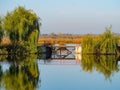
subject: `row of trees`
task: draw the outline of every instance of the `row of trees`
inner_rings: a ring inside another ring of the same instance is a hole
[[[108,29],[107,27],[105,31],[103,34],[97,36],[91,35],[90,35],[83,37],[82,42],[82,50],[84,54],[88,53],[86,54],[92,54],[90,53],[95,54],[116,54],[118,41],[118,37],[114,35],[111,31],[111,27],[112,29],[111,25]]]
[[[16,50],[16,45],[17,46],[21,46],[25,49],[31,52],[36,52],[36,49],[38,48],[36,48],[38,41],[39,34],[40,30],[39,26],[42,24],[39,22],[40,18],[31,10],[27,10],[23,7],[20,6],[16,8],[15,7],[14,11],[10,12],[8,12],[4,18],[0,18],[0,40],[2,39],[4,35],[9,37],[9,38],[11,42],[10,44],[8,45],[12,44],[11,45],[13,48],[12,52],[13,50],[14,52],[20,48],[18,47],[17,48]]]

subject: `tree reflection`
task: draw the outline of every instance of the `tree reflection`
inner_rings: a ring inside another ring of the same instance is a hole
[[[2,82],[3,71],[1,65],[0,66],[0,88],[2,85],[1,81]]]
[[[1,80],[0,83],[4,85],[5,89],[6,90],[36,90],[36,89],[38,86],[39,81],[40,83],[39,76],[38,64],[35,59],[37,57],[35,56],[29,56],[24,59],[22,57],[22,59],[17,57],[11,58],[9,58],[10,65],[9,69],[4,72],[3,72],[1,68],[0,69],[0,74],[3,74],[1,75],[0,76],[1,77],[0,80]]]
[[[94,70],[95,70],[101,73],[105,76],[106,79],[110,79],[110,78],[114,73],[119,71],[118,65],[118,61],[115,55],[103,55],[99,56],[89,55],[85,55],[81,56],[83,57],[81,61],[81,65],[83,70],[85,71],[92,72]]]

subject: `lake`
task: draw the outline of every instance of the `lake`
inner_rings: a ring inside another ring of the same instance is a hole
[[[45,54],[36,55],[24,56],[9,56],[1,55],[0,58],[0,90],[119,90],[120,88],[120,61],[119,57],[118,57],[114,55],[106,55],[108,56],[102,55],[101,56],[87,55],[75,54],[74,50],[72,49],[69,51],[63,50],[59,52],[59,51],[54,54],[49,58],[46,59],[47,55]],[[72,53],[69,52],[72,51]]]

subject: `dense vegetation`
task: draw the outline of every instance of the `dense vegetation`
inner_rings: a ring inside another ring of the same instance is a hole
[[[36,49],[38,40],[40,30],[39,27],[40,25],[39,21],[39,17],[31,10],[27,10],[23,7],[19,6],[21,7],[15,8],[16,9],[11,12],[8,12],[6,16],[5,15],[3,22],[1,18],[0,19],[0,40],[1,40],[3,36],[3,32],[4,30],[4,35],[9,37],[8,38],[10,39],[11,43],[10,42],[8,47],[7,45],[7,49],[8,53],[16,53],[22,51],[20,52],[26,51],[24,52],[28,51],[28,52],[32,53],[36,52],[37,48]]]
[[[119,52],[118,47],[120,44],[120,39],[119,35],[112,32],[111,33],[112,26],[111,26],[107,28],[106,28],[104,33],[103,34],[99,34],[95,35],[96,34],[90,34],[82,35],[78,34],[74,35],[70,34],[48,34],[42,35],[40,36],[38,41],[38,45],[47,44],[57,44],[61,45],[62,43],[62,45],[67,44],[81,44],[82,46],[82,53],[85,54],[119,54],[120,50]]]
[[[99,35],[95,35],[91,34],[83,35],[61,34],[62,33],[57,34],[51,33],[51,35],[47,36],[48,35],[39,36],[40,29],[39,28],[40,25],[39,18],[32,10],[27,10],[23,7],[14,8],[16,9],[11,12],[8,12],[6,16],[4,18],[0,17],[0,43],[1,41],[0,48],[0,54],[8,54],[15,53],[15,54],[19,52],[20,53],[33,53],[37,52],[37,45],[50,44],[58,44],[62,45],[71,43],[74,44],[81,44],[82,46],[82,53],[85,54],[85,53],[90,54],[116,54],[117,51],[118,37],[114,35],[115,34],[111,32],[111,25],[108,29],[107,27],[105,31],[103,34]],[[11,40],[9,41],[8,39],[9,44],[5,44],[2,42],[6,36],[7,37]],[[39,41],[38,39],[39,37]]]
[[[107,28],[106,28],[105,32],[102,34],[97,36],[89,35],[85,37],[83,37],[82,42],[82,52],[85,54],[92,54],[90,53],[95,54],[116,54],[117,50],[118,41],[118,37],[114,35],[111,31],[111,27]]]
[[[3,31],[2,24],[3,20],[1,16],[0,19],[0,43],[3,37],[4,32]]]

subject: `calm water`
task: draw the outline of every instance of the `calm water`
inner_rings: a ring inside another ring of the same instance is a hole
[[[0,90],[119,90],[120,88],[120,73],[119,68],[120,70],[120,64],[119,59],[114,56],[97,56],[99,57],[93,56],[82,56],[82,60],[66,59],[58,59],[58,58],[51,60],[50,58],[49,60],[39,59],[38,56],[34,55],[26,57],[9,57],[7,60],[5,56],[1,56],[0,67]],[[41,56],[42,58],[44,57],[42,56]]]

